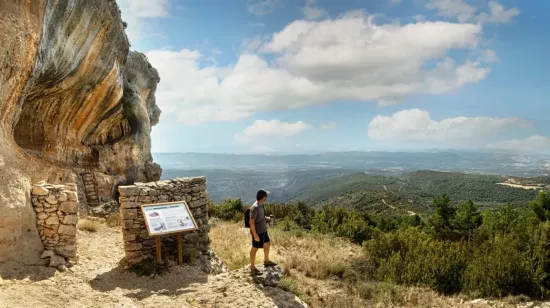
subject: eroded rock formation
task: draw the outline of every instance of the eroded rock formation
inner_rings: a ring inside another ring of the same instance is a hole
[[[160,77],[143,54],[129,51],[129,43],[124,31],[119,9],[114,0],[1,0],[0,5],[0,262],[12,259],[27,263],[38,262],[42,247],[35,225],[36,220],[30,201],[30,184],[41,181],[55,184],[74,182],[84,186],[80,173],[93,172],[98,199],[114,197],[116,185],[159,180],[161,168],[152,161],[150,150],[150,128],[158,122],[160,111],[156,104],[154,94]],[[79,191],[85,191],[85,187],[79,187]]]

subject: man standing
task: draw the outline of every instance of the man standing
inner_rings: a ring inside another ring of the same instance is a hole
[[[269,260],[270,239],[267,230],[267,224],[270,220],[270,218],[265,216],[264,203],[267,198],[267,192],[263,190],[258,190],[256,197],[256,201],[250,209],[250,227],[252,238],[252,247],[250,253],[250,260],[251,264],[250,268],[252,275],[258,275],[262,273],[255,267],[256,254],[259,248],[264,250],[264,266],[274,266],[277,264]]]

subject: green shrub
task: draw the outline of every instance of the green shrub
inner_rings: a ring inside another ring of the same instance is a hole
[[[220,204],[213,204],[213,203],[209,205],[209,216],[218,218],[222,220],[235,221],[239,221],[244,219],[244,206],[241,199],[227,199]]]
[[[486,242],[480,247],[476,249],[464,274],[464,290],[484,296],[494,296],[503,297],[508,295],[523,294],[533,294],[533,287],[529,261],[523,250],[525,245],[516,234],[504,234]]]

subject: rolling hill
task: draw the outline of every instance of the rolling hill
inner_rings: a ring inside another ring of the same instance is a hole
[[[375,176],[363,173],[352,174],[319,182],[312,185],[296,194],[290,201],[302,201],[312,205],[321,205],[325,204],[354,207],[371,212],[399,211],[408,212],[429,212],[433,198],[446,193],[454,203],[458,203],[470,200],[483,207],[491,207],[509,203],[520,206],[525,206],[537,196],[537,191],[511,187],[497,184],[506,181],[506,177],[494,175],[486,175],[468,174],[453,172],[417,171],[395,176]]]

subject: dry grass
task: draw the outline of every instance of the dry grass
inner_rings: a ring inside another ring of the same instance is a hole
[[[280,262],[286,275],[281,282],[281,287],[294,293],[314,307],[329,307],[326,302],[338,297],[345,298],[354,297],[360,302],[358,298],[345,292],[345,283],[338,278],[343,276],[349,265],[349,261],[361,253],[360,247],[353,245],[345,240],[324,235],[316,235],[303,232],[287,232],[274,228],[270,228],[270,235],[272,242],[271,259]],[[250,235],[248,229],[243,229],[240,224],[218,222],[212,226],[210,234],[212,247],[224,261],[230,269],[238,269],[249,265]],[[263,262],[263,254],[261,250],[257,255],[257,263]],[[346,308],[363,306],[351,306],[347,305]]]
[[[357,259],[365,259],[361,248],[345,240],[328,235],[320,235],[294,231],[286,232],[276,228],[270,228],[270,235],[273,244],[271,258],[281,263],[285,276],[280,283],[280,287],[297,295],[312,307],[340,308],[373,307],[419,307],[423,308],[440,307],[471,307],[482,308],[495,306],[484,302],[473,304],[468,302],[469,298],[460,296],[452,297],[445,297],[425,288],[396,286],[388,283],[368,281],[365,277],[358,277],[357,266],[353,261]],[[250,235],[248,229],[243,229],[241,224],[221,222],[216,222],[212,227],[210,234],[212,247],[231,269],[243,268],[249,264]],[[259,252],[257,256],[257,262],[263,262],[263,253]],[[512,307],[507,303],[499,302],[498,307]]]
[[[118,213],[113,213],[106,217],[106,225],[112,228],[114,227],[118,227],[122,226],[122,219],[120,213],[116,212]]]
[[[96,232],[100,229],[102,225],[101,222],[96,220],[83,219],[79,221],[78,225],[78,229],[84,231],[92,232]]]

